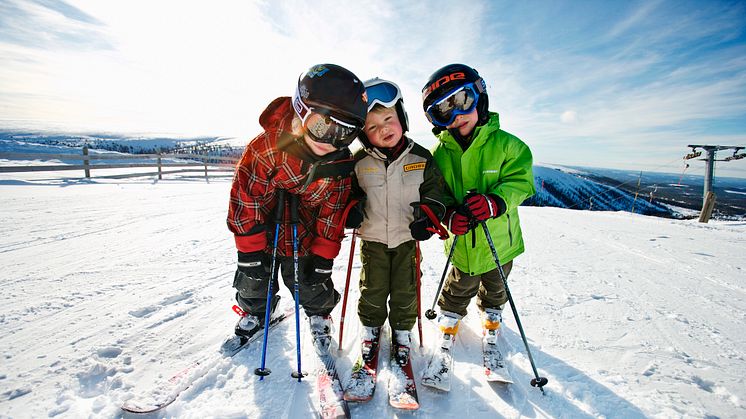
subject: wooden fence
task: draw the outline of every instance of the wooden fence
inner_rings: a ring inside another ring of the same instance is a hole
[[[17,165],[4,166],[0,165],[0,173],[83,170],[86,178],[91,178],[91,170],[131,168],[158,168],[153,172],[142,172],[100,176],[95,177],[110,178],[120,178],[157,175],[159,180],[165,174],[196,172],[204,172],[204,177],[209,179],[210,173],[223,172],[234,172],[237,157],[214,156],[195,154],[89,154],[87,147],[83,147],[81,154],[21,153],[0,153],[0,159],[57,160],[66,160],[81,161],[81,164]],[[131,163],[107,163],[106,160],[121,160],[134,161]],[[166,168],[177,168],[181,169],[171,170],[162,170]],[[91,163],[91,161],[100,161],[104,163]],[[182,160],[180,161],[162,161],[165,160]]]

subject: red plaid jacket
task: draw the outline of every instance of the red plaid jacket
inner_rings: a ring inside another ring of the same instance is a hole
[[[326,177],[307,182],[307,177],[312,164],[303,160],[288,149],[277,148],[282,136],[287,140],[293,115],[290,98],[283,97],[273,100],[260,117],[260,123],[265,131],[249,142],[236,169],[231,190],[227,223],[229,228],[234,234],[237,249],[242,252],[266,251],[271,253],[274,242],[275,224],[275,208],[277,204],[277,190],[282,189],[299,197],[298,247],[300,257],[311,253],[330,259],[337,257],[344,232],[344,220],[343,211],[348,201],[351,188],[351,178],[349,174],[343,177]],[[278,239],[278,255],[292,256],[292,228],[287,224],[281,224]],[[285,205],[285,223],[289,221],[289,207]]]

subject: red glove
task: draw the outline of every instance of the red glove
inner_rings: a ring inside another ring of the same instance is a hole
[[[463,214],[455,208],[451,208],[446,212],[445,219],[446,224],[451,232],[455,235],[462,235],[466,234],[469,230],[469,217]]]
[[[483,221],[492,218],[498,217],[504,213],[506,206],[504,201],[496,195],[490,194],[477,194],[475,193],[467,195],[464,202],[472,216],[478,221]]]

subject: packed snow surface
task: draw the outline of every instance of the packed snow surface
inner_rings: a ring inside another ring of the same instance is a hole
[[[454,345],[454,375],[450,393],[434,392],[418,384],[421,409],[410,414],[389,408],[386,387],[390,374],[387,356],[383,356],[374,400],[350,407],[353,417],[461,417],[465,418],[542,417],[746,417],[746,223],[679,221],[618,212],[592,212],[522,206],[521,213],[527,252],[516,259],[509,283],[539,374],[549,379],[545,395],[529,385],[533,373],[512,312],[504,310],[507,364],[515,384],[487,384],[482,369],[478,313],[472,304]],[[236,256],[232,237],[225,225],[230,181],[205,179],[55,180],[47,173],[26,179],[0,177],[0,355],[0,417],[120,417],[123,402],[149,395],[155,386],[204,356],[212,355],[231,332],[237,317],[231,310],[234,293],[232,282]],[[289,376],[296,367],[295,321],[283,321],[270,334],[267,365],[273,372],[262,382],[253,374],[261,358],[261,344],[256,344],[232,358],[221,360],[156,417],[313,418],[316,398],[312,376],[299,383]],[[359,326],[356,314],[360,261],[354,257],[342,348],[337,365],[344,385],[359,351]],[[446,260],[441,242],[435,238],[423,243],[422,311],[430,307]],[[423,317],[424,347],[420,350],[416,327],[412,365],[419,380],[435,341],[436,327]],[[342,293],[351,241],[347,236],[335,264],[333,278]],[[314,360],[305,319],[301,318],[303,369],[313,372]],[[338,329],[342,303],[332,313]],[[283,306],[291,304],[290,293],[283,288]]]

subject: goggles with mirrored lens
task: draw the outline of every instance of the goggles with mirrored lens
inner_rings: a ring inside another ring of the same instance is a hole
[[[394,83],[383,80],[378,81],[374,80],[374,81],[365,83],[372,83],[366,87],[366,93],[368,101],[368,112],[377,104],[378,104],[387,108],[393,107],[402,97],[399,88]]]
[[[339,149],[347,146],[351,144],[357,136],[360,131],[361,127],[344,121],[332,115],[330,111],[324,108],[308,107],[296,92],[293,102],[293,106],[298,116],[300,117],[304,131],[315,141],[322,143],[330,144]]]
[[[476,107],[480,93],[485,91],[484,81],[480,79],[476,81],[459,87],[447,93],[442,97],[431,104],[426,111],[426,115],[429,121],[435,125],[445,127],[453,123],[457,115],[467,114],[473,111]]]

